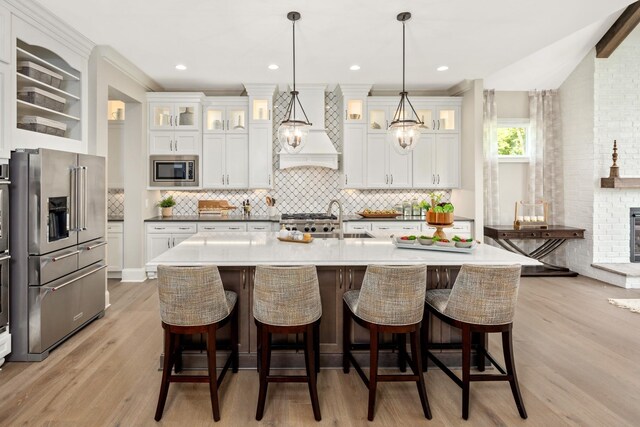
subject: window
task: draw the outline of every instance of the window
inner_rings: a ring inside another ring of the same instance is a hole
[[[498,153],[500,160],[509,161],[528,161],[528,147],[529,121],[526,119],[502,119],[498,121],[497,135],[498,145]]]

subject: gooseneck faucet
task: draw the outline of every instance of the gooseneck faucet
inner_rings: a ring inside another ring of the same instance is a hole
[[[338,222],[339,220],[339,240],[343,240],[344,239],[343,222],[343,209],[341,203],[336,199],[334,199],[330,201],[327,213],[329,216],[331,213],[331,211],[334,204],[337,204],[339,211]]]

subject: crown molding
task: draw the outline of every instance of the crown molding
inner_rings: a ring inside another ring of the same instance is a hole
[[[103,58],[107,62],[115,68],[143,87],[148,91],[153,92],[159,92],[165,89],[143,71],[116,50],[109,46],[101,45],[95,47],[95,55]]]
[[[66,45],[77,53],[87,58],[90,56],[91,52],[95,45],[92,41],[67,24],[63,20],[41,5],[32,0],[2,0],[13,14],[28,23],[34,24],[56,40]]]

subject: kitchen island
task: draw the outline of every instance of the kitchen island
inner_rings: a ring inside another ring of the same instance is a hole
[[[461,265],[466,263],[489,265],[507,264],[540,265],[536,260],[481,243],[472,253],[458,253],[403,249],[397,249],[389,238],[347,238],[340,240],[336,238],[316,239],[307,244],[278,241],[274,232],[252,233],[236,233],[198,233],[147,263],[147,272],[153,277],[158,265],[192,266],[207,265],[218,265],[225,289],[234,290],[238,295],[240,329],[240,367],[256,367],[256,329],[252,317],[252,293],[255,267],[260,264],[279,265],[300,265],[311,264],[317,266],[323,312],[320,329],[320,341],[321,363],[323,367],[341,367],[342,341],[342,296],[345,291],[360,288],[368,264],[402,265],[427,264],[427,288],[451,288]],[[432,341],[440,343],[459,343],[460,338],[456,331],[433,318],[430,324]],[[206,367],[206,362],[201,337],[197,336],[185,344],[192,347],[193,351],[185,353],[184,367]],[[272,366],[289,366],[304,367],[302,355],[293,352],[274,354]],[[353,334],[355,342],[368,343],[368,334],[355,324]],[[380,353],[381,365],[393,366],[396,358],[390,351]],[[442,356],[451,365],[459,364],[459,355],[447,353]],[[297,342],[297,336],[274,336],[274,342]],[[392,336],[384,336],[382,341],[391,347]],[[366,366],[369,358],[364,353],[360,361]],[[220,331],[220,338],[224,340],[227,330]]]

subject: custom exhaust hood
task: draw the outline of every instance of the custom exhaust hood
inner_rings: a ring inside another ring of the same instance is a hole
[[[279,169],[285,169],[299,167],[324,167],[332,169],[338,169],[338,153],[328,136],[325,129],[325,93],[326,85],[322,84],[314,84],[304,85],[299,84],[295,86],[299,94],[299,98],[312,125],[309,132],[307,141],[299,153],[289,153],[282,149],[279,154]]]

